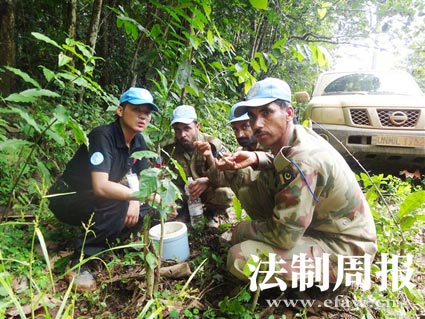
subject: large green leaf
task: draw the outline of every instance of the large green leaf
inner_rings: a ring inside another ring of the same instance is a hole
[[[251,5],[255,8],[258,9],[266,10],[268,7],[268,0],[250,0]]]
[[[191,20],[189,21],[193,27],[201,31],[204,31],[205,25],[208,21],[208,20],[203,13],[199,10],[195,8],[193,11],[193,19],[189,19]]]
[[[203,2],[202,0],[202,6],[204,10],[205,14],[208,19],[209,21],[210,19],[210,18],[212,10],[210,5],[206,2]]]
[[[161,198],[162,201],[165,206],[169,206],[174,203],[177,198],[181,198],[181,196],[180,192],[178,188],[171,180],[167,179],[166,179],[162,181],[162,184],[164,188],[164,190],[160,192]]]
[[[31,103],[36,101],[36,97],[32,96],[25,96],[18,93],[13,93],[4,99],[7,100],[5,101],[20,103]]]
[[[139,36],[139,30],[142,31],[147,32],[147,30],[142,26],[134,19],[128,17],[121,14],[117,18],[117,25],[120,29],[121,28],[123,27],[127,35],[130,35],[135,42]]]
[[[183,89],[186,85],[190,76],[192,71],[192,67],[187,61],[180,63],[179,67],[178,68],[175,80],[177,85],[180,89]]]
[[[66,65],[72,61],[72,58],[62,53],[61,52],[58,56],[58,67],[62,67],[62,66]]]
[[[47,81],[49,82],[55,78],[55,73],[49,69],[43,66],[41,66],[43,73],[44,76]]]
[[[7,66],[4,68],[18,76],[26,82],[31,84],[35,87],[39,89],[41,89],[41,87],[39,83],[28,74],[27,73],[22,71],[19,69],[13,67]]]
[[[424,207],[425,199],[425,191],[419,191],[412,193],[401,203],[397,217],[400,218],[412,212],[421,207]]]
[[[237,220],[242,220],[242,212],[243,214],[242,206],[240,202],[236,196],[234,196],[233,199],[233,206]],[[248,217],[250,216],[246,216]],[[247,218],[249,219],[251,218]]]
[[[86,134],[82,128],[75,120],[71,119],[70,119],[67,124],[69,125],[73,132],[75,140],[78,144],[84,143],[86,145],[90,144],[89,143],[88,139]]]
[[[154,268],[158,265],[158,261],[156,257],[152,252],[148,252],[148,253],[145,257],[146,261],[148,265],[151,269],[156,269]]]
[[[67,123],[69,119],[69,116],[67,111],[65,107],[61,105],[58,105],[55,110],[54,113],[55,117],[57,120],[57,122],[63,123]]]
[[[251,65],[253,69],[255,72],[259,72],[260,71],[260,67],[256,60],[254,59],[251,60]]]
[[[318,11],[319,19],[323,19],[325,16],[327,12],[327,9],[325,8],[318,8]]]
[[[89,88],[90,85],[89,84],[84,78],[78,75],[71,73],[62,72],[58,74],[61,77],[77,85],[82,87]]]
[[[10,139],[0,142],[0,151],[5,152],[18,152],[19,149],[23,147],[30,147],[33,143],[30,142],[25,140],[15,139]]]
[[[52,127],[52,129],[46,131],[46,135],[56,142],[58,145],[63,146],[65,145],[65,139],[68,139],[69,137],[63,128],[64,128],[64,125],[63,124],[59,124]],[[59,131],[58,129],[59,127]]]
[[[4,99],[7,101],[20,103],[21,102],[28,103],[35,102],[38,98],[43,96],[48,97],[60,97],[60,95],[52,91],[45,89],[30,89],[17,93],[13,93]]]
[[[40,40],[55,46],[56,47],[60,49],[62,49],[62,48],[58,43],[46,36],[40,33],[34,32],[30,33],[36,38],[39,40]]]
[[[33,118],[30,114],[23,110],[18,108],[13,107],[9,107],[11,111],[20,115],[20,117],[26,121],[26,123],[33,127],[37,132],[41,132],[41,128],[40,127]]]
[[[160,185],[159,178],[159,176],[161,172],[161,170],[157,168],[149,168],[141,171],[140,176],[141,184],[140,182],[140,187],[139,198],[143,200],[147,198],[148,196],[157,191]]]
[[[199,96],[199,89],[195,80],[191,75],[188,80],[189,84],[190,89],[191,87],[192,93],[195,96]]]
[[[142,150],[144,151],[140,151],[132,153],[131,156],[132,157],[140,160],[140,159],[144,158],[151,159],[156,159],[158,156],[158,154],[154,152],[147,150]]]
[[[180,176],[185,183],[186,185],[188,182],[187,177],[185,172],[184,169],[180,163],[173,158],[166,152],[163,150],[162,150],[168,157],[171,162],[177,170],[178,171]]]

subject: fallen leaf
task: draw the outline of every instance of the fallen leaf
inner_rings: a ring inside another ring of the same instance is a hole
[[[404,171],[400,171],[400,175],[405,175],[407,178],[418,179],[420,180],[421,178],[421,174],[419,170],[413,171],[415,172],[410,172],[406,170],[402,170]]]

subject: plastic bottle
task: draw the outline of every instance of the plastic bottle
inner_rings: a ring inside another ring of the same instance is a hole
[[[194,198],[190,197],[189,192],[188,186],[186,184],[185,191],[188,196],[188,207],[190,218],[191,225],[192,227],[196,227],[203,226],[203,207],[202,202],[200,198]],[[188,181],[189,185],[193,181],[192,177],[188,177]]]

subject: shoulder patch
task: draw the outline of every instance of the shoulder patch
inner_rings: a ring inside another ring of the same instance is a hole
[[[91,155],[90,160],[90,162],[91,164],[96,166],[102,164],[104,160],[104,155],[100,152],[95,152]]]
[[[298,171],[295,169],[294,168],[292,164],[289,165],[281,171],[277,173],[279,178],[279,185],[278,187],[280,190],[287,187],[293,180],[295,180],[298,175]]]

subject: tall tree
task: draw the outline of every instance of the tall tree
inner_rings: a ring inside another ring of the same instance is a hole
[[[16,58],[16,49],[14,37],[15,37],[15,0],[0,0],[0,66],[15,66]],[[2,73],[0,76],[0,95],[5,96],[9,95],[14,89],[14,77],[9,73]]]
[[[69,0],[68,5],[68,35],[69,37],[74,39],[76,38],[77,18],[77,0]]]
[[[93,5],[90,23],[89,30],[89,37],[88,41],[94,53],[95,49],[98,36],[100,20],[102,10],[102,6],[103,0],[94,0]]]

